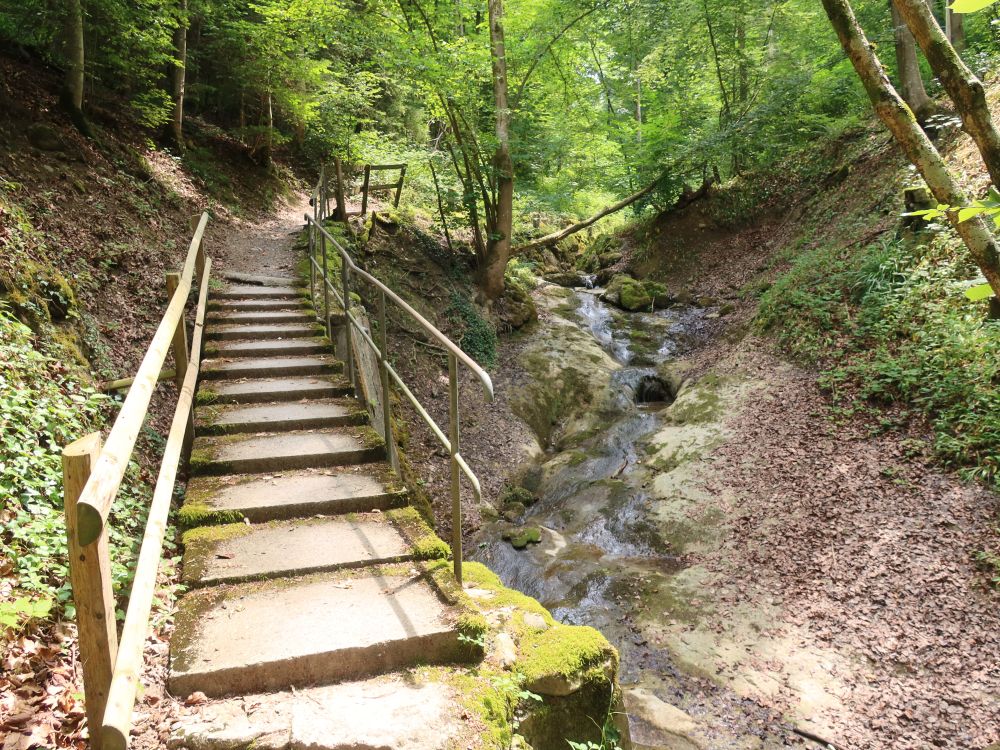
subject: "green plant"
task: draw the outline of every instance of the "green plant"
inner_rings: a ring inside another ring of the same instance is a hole
[[[497,351],[497,338],[496,331],[492,324],[483,317],[478,310],[467,297],[458,292],[453,292],[450,303],[445,312],[446,316],[459,325],[462,330],[459,341],[461,348],[483,367],[490,369],[496,365]]]
[[[621,750],[621,734],[614,722],[614,713],[613,709],[615,698],[614,686],[612,684],[611,698],[601,729],[601,737],[599,742],[590,741],[582,742],[576,742],[566,739],[572,750]]]

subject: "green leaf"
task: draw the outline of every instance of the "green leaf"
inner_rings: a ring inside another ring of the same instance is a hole
[[[961,208],[958,213],[958,222],[960,223],[986,212],[987,212],[993,209],[980,205],[974,205],[967,207]]]
[[[965,295],[969,300],[975,302],[987,299],[993,295],[992,287],[987,283],[974,286],[965,291]]]
[[[983,9],[995,3],[998,0],[957,0],[949,7],[952,11],[958,13],[972,13]]]

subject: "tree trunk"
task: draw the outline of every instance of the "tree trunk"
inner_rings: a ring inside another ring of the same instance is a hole
[[[962,120],[963,128],[976,143],[994,184],[1000,186],[1000,135],[993,124],[983,85],[964,63],[949,42],[937,22],[926,0],[894,0],[900,14],[927,58],[934,72],[954,103]]]
[[[893,87],[875,53],[858,23],[848,0],[821,0],[844,49],[860,78],[878,116],[890,131],[909,159],[918,169],[938,202],[955,206],[968,205],[969,201],[956,183],[939,153],[913,118],[910,110]],[[996,242],[981,216],[959,223],[953,211],[949,216],[955,228],[995,292],[1000,296],[1000,255]],[[923,5],[926,0],[912,0]],[[899,0],[908,5],[911,0]]]
[[[934,113],[935,108],[933,100],[927,95],[921,75],[913,35],[900,16],[897,6],[897,0],[889,0],[895,40],[895,50],[900,86],[900,92],[904,100],[917,117],[918,121],[923,122]]]
[[[180,0],[178,25],[173,34],[173,42],[177,61],[173,67],[171,74],[171,83],[173,102],[173,110],[171,124],[171,134],[173,142],[180,151],[184,151],[183,126],[185,86],[186,82],[187,47],[187,0]]]
[[[503,294],[505,269],[510,254],[513,217],[513,167],[510,149],[510,124],[511,116],[507,98],[507,69],[505,55],[502,0],[489,0],[488,4],[496,126],[497,145],[493,160],[497,183],[496,203],[493,224],[489,229],[485,261],[482,271],[482,291],[487,299],[494,300]]]
[[[74,113],[82,113],[82,109],[84,94],[84,75],[85,65],[84,30],[82,0],[67,0],[65,5],[66,11],[64,32],[65,41],[66,72],[64,82],[64,102]]]

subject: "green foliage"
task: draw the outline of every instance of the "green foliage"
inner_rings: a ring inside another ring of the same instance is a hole
[[[17,599],[27,599],[32,607],[7,605],[4,610],[6,619],[19,616],[44,617],[50,610],[56,616],[71,606],[66,555],[65,523],[63,518],[61,458],[62,447],[101,426],[106,397],[86,385],[51,352],[37,350],[33,332],[0,307],[0,415],[0,495],[7,499],[0,520],[0,561],[12,571]],[[113,511],[109,535],[114,589],[121,590],[131,580],[135,541],[144,522],[147,497],[138,479],[139,467],[132,463]]]
[[[480,312],[467,297],[458,292],[453,292],[449,306],[445,311],[445,315],[462,328],[458,342],[462,349],[479,364],[488,369],[495,367],[497,359],[497,338],[496,331],[492,324],[482,316]]]
[[[928,416],[935,431],[935,449],[941,457],[967,474],[1000,485],[1000,322],[987,320],[984,306],[955,293],[978,271],[965,259],[954,237],[940,233],[913,243],[896,242],[869,246],[860,251],[833,250],[826,245],[797,256],[790,269],[762,297],[757,322],[763,328],[774,332],[783,348],[801,359],[826,365],[823,381],[837,397],[843,395],[864,401],[898,402],[916,407]]]

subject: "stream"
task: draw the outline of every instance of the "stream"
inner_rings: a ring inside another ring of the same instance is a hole
[[[625,313],[599,300],[600,290],[575,290],[549,309],[587,335],[614,361],[603,402],[581,410],[588,427],[554,441],[522,482],[538,499],[518,516],[511,514],[481,529],[474,558],[488,565],[506,584],[539,600],[560,622],[597,627],[618,649],[621,657],[620,680],[625,690],[649,694],[698,718],[701,731],[697,743],[670,736],[660,744],[643,741],[641,747],[699,747],[707,740],[712,748],[784,747],[764,726],[769,723],[760,707],[678,666],[660,628],[688,624],[693,629],[706,617],[684,561],[684,551],[713,541],[712,530],[664,514],[665,500],[656,476],[673,468],[661,459],[662,439],[675,420],[670,409],[677,387],[660,376],[664,365],[679,358],[705,335],[712,308],[678,307],[650,313]],[[541,541],[519,550],[501,536],[512,527],[538,527]],[[633,736],[642,730],[630,715]]]

